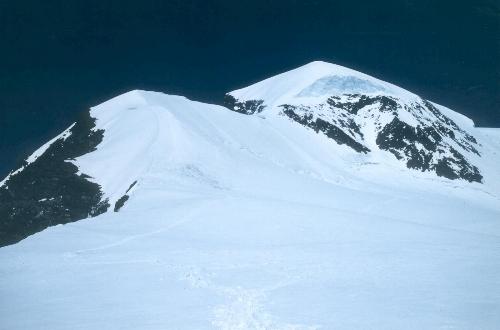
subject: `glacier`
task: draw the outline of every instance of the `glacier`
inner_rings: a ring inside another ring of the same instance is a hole
[[[411,170],[387,152],[359,153],[293,121],[279,113],[282,103],[312,105],[341,90],[389,96],[414,101],[417,96],[400,88],[345,68],[316,61],[288,75],[279,75],[231,94],[242,100],[264,99],[265,111],[249,116],[220,106],[196,102],[180,96],[137,90],[123,94],[89,110],[104,138],[95,150],[69,161],[102,188],[103,198],[113,207],[125,194],[129,197],[117,213],[110,209],[98,216],[63,225],[52,226],[13,245],[0,248],[0,329],[421,329],[495,329],[500,323],[500,176],[497,166],[500,152],[500,129],[474,127],[469,119],[444,107],[436,106],[476,140],[482,156],[470,155],[483,174],[483,183],[448,179],[431,172]]]

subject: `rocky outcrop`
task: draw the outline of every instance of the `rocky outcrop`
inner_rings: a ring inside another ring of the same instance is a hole
[[[80,173],[77,167],[72,163],[73,159],[94,150],[103,139],[103,130],[94,130],[95,120],[86,111],[69,131],[69,136],[56,140],[33,162],[24,164],[22,169],[8,178],[4,185],[0,187],[0,247],[15,243],[50,226],[67,223],[98,215],[106,211],[109,206],[107,200],[103,200],[103,194],[99,185],[91,181],[87,175]]]

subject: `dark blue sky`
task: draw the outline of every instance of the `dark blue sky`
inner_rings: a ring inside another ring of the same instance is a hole
[[[80,111],[130,89],[147,89],[185,95],[191,99],[220,103],[225,92],[256,82],[266,77],[301,65],[313,60],[324,60],[353,68],[409,89],[426,98],[450,107],[471,117],[478,126],[500,126],[500,1],[487,0],[463,1],[459,0],[335,1],[260,1],[256,0],[210,1],[173,0],[169,1],[70,1],[4,1],[0,2],[0,177],[15,166],[17,162],[74,121]]]

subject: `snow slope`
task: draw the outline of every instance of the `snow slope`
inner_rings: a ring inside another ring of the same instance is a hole
[[[130,196],[118,213],[111,210],[97,217],[49,228],[20,242],[0,249],[0,329],[419,329],[496,329],[500,323],[500,204],[498,182],[499,130],[467,127],[481,145],[480,168],[485,178],[483,183],[444,179],[428,172],[411,171],[391,157],[374,160],[371,155],[358,153],[280,116],[246,116],[219,106],[191,101],[183,97],[134,90],[91,109],[91,116],[96,118],[96,129],[104,129],[104,137],[96,150],[74,160],[80,171],[99,183],[111,206],[125,194]],[[353,87],[352,81],[316,82],[320,77],[312,77],[292,92],[296,94],[314,83],[316,91]],[[274,96],[288,91],[290,86],[278,86],[264,81],[259,90],[280,89],[268,99],[281,102]],[[389,84],[377,81],[384,91],[406,95],[405,91]],[[362,88],[369,93],[373,82],[360,73],[357,77],[371,82]]]
[[[314,61],[298,68],[289,71],[269,78],[245,88],[229,92],[238,99],[246,100],[253,99],[263,99],[270,108],[285,103],[289,103],[291,99],[300,98],[302,104],[308,100],[313,101],[322,96],[327,96],[336,93],[341,93],[384,94],[407,99],[416,99],[418,96],[397,86],[357,71],[338,65],[321,61]]]

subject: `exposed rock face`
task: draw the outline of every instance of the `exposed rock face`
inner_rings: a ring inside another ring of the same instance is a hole
[[[224,106],[236,112],[249,115],[262,112],[266,108],[263,104],[263,100],[249,100],[242,102],[236,100],[232,95],[226,94],[224,98]]]
[[[474,181],[481,182],[482,178],[477,167],[471,164],[452,146],[449,143],[443,142],[443,137],[435,127],[425,127],[421,126],[413,127],[395,117],[392,121],[381,130],[377,137],[376,142],[382,150],[386,150],[395,155],[397,159],[406,161],[408,168],[418,169],[424,171],[434,171],[437,175],[452,179],[457,179],[461,178],[471,182]],[[453,130],[449,132],[453,135]]]
[[[78,168],[70,160],[94,150],[103,139],[103,130],[94,130],[95,120],[86,111],[82,116],[70,130],[68,137],[62,137],[52,143],[47,150],[32,162],[24,164],[22,170],[12,174],[0,189],[0,247],[15,243],[50,226],[71,222],[84,218],[95,216],[106,211],[109,206],[107,200],[102,200],[103,194],[99,185],[91,181],[89,177],[78,172]]]
[[[125,204],[128,200],[130,196],[128,194],[129,191],[134,187],[137,182],[138,181],[134,181],[129,187],[126,192],[122,197],[117,200],[114,206],[114,212],[119,212],[119,211]]]
[[[281,114],[302,125],[324,134],[339,144],[348,146],[358,153],[366,153],[374,152],[373,148],[392,153],[399,160],[405,163],[408,168],[434,172],[438,175],[450,179],[462,179],[472,182],[481,182],[482,178],[479,169],[468,161],[467,153],[480,156],[476,139],[443,114],[431,103],[422,99],[416,99],[412,101],[402,100],[392,96],[383,95],[341,94],[328,97],[325,102],[309,104],[283,104],[278,106],[281,110]],[[229,108],[242,113],[253,114],[263,110],[264,105],[259,100],[257,111],[254,102],[237,100],[228,94],[225,99],[232,99]],[[375,136],[375,141],[367,141],[365,135]]]
[[[359,129],[359,126],[354,122],[352,118],[347,118],[343,115],[342,118],[331,118],[327,119],[322,116],[315,116],[315,111],[306,106],[301,106],[283,105],[283,114],[284,114],[293,120],[307,127],[311,128],[318,133],[321,132],[341,145],[346,145],[358,152],[368,153],[370,150],[359,142],[356,140],[362,140],[362,134]]]

